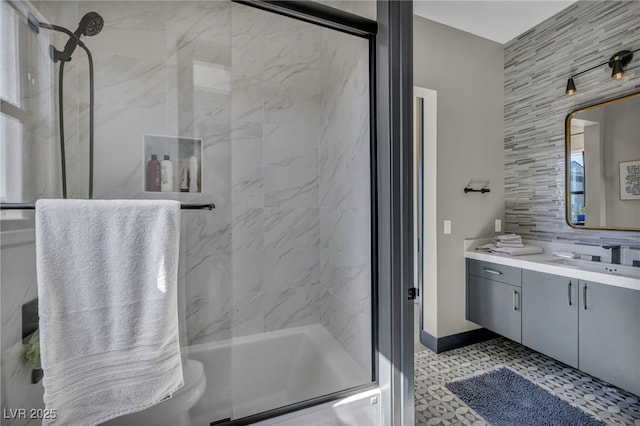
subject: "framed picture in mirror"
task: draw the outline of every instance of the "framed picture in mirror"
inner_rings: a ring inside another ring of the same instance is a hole
[[[619,162],[619,176],[620,198],[622,200],[640,200],[640,160],[633,161]]]

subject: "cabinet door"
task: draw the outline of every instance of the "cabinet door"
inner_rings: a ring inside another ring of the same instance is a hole
[[[580,281],[579,328],[579,368],[592,375],[636,394],[640,396],[640,291],[590,282]]]
[[[523,270],[522,275],[522,344],[571,366],[578,368],[578,280],[534,271]]]
[[[519,343],[521,342],[521,319],[520,308],[521,288],[475,276],[469,274],[468,281],[468,310],[469,320],[485,327],[490,330],[495,332]]]

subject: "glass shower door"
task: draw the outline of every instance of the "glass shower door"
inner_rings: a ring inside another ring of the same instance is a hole
[[[189,232],[192,236],[217,234],[229,238],[227,248],[214,252],[208,260],[216,270],[212,275],[229,281],[219,292],[210,292],[220,281],[199,287],[186,277],[187,291],[197,289],[187,300],[191,305],[200,304],[197,315],[188,315],[189,356],[209,365],[216,384],[208,388],[203,398],[192,410],[193,417],[214,421],[242,418],[368,383],[372,378],[371,261],[368,41],[243,5],[231,4],[229,151],[229,169],[228,182],[216,181],[230,195],[226,207],[229,221],[220,223],[224,228],[206,232],[207,224]]]
[[[195,396],[186,410],[193,426],[243,418],[371,383],[373,378],[372,319],[372,236],[369,40],[230,1],[51,1],[19,2],[23,11],[31,10],[40,20],[73,29],[88,12],[97,12],[105,21],[101,33],[82,39],[92,53],[95,68],[94,199],[173,199],[188,203],[215,203],[215,210],[182,210],[179,280],[180,327],[186,391]],[[38,164],[28,167],[22,187],[27,202],[43,196],[59,197],[60,158],[55,117],[62,112],[65,118],[66,171],[69,198],[86,198],[89,169],[89,69],[84,51],[77,49],[64,69],[63,108],[57,109],[57,68],[48,56],[48,44],[61,48],[67,40],[65,34],[28,32],[24,18],[21,25],[35,47],[27,58],[34,69],[37,61],[44,77],[38,96],[45,100],[33,115],[47,128],[32,128],[40,145]],[[173,172],[160,191],[151,184],[153,159],[170,163]],[[10,301],[18,306],[33,297],[34,283],[26,293]],[[45,190],[32,191],[27,182],[45,183]]]

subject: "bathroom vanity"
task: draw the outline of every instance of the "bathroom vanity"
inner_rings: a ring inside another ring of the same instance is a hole
[[[589,265],[566,261],[548,254],[510,257],[466,250],[466,315],[467,319],[501,335],[619,387],[640,395],[640,274],[636,278],[634,270],[608,273],[586,269]],[[597,267],[615,269],[616,265],[598,263]]]

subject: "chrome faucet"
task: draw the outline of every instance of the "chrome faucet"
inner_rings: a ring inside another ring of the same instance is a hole
[[[611,249],[611,263],[614,264],[620,264],[620,252],[621,246],[619,245],[606,245],[602,246],[605,249]]]

